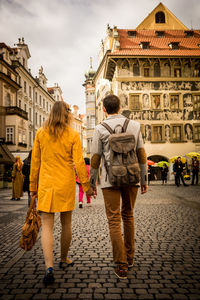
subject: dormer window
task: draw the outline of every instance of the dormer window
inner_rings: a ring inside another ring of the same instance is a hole
[[[179,49],[179,42],[172,42],[168,44],[171,49],[174,50]]]
[[[150,47],[150,42],[141,42],[139,45],[141,49],[149,49]]]
[[[156,31],[155,34],[156,32],[156,37],[164,37],[164,31]]]
[[[193,37],[194,35],[194,31],[190,30],[183,32],[185,33],[185,37]]]
[[[136,31],[128,31],[128,36],[131,37],[136,37]]]
[[[161,11],[160,11],[156,13],[155,18],[155,23],[165,23],[165,14]]]

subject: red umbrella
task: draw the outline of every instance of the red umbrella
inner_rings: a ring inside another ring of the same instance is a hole
[[[147,164],[150,165],[154,165],[156,163],[151,160],[147,160]]]

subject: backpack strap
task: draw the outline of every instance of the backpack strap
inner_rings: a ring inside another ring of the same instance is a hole
[[[107,129],[112,135],[114,132],[112,129],[107,123],[104,122],[100,124]]]
[[[130,119],[126,118],[126,119],[122,128],[122,132],[126,132],[128,125],[130,121]]]

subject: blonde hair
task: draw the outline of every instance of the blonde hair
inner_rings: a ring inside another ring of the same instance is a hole
[[[43,126],[45,129],[49,129],[49,133],[51,137],[52,136],[57,139],[58,137],[62,136],[63,133],[66,128],[66,126],[69,126],[72,120],[72,116],[71,111],[69,106],[66,102],[60,101],[56,101],[58,102],[55,102],[50,113],[49,117]]]

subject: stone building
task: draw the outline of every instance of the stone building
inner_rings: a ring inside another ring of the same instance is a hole
[[[121,110],[129,110],[131,119],[137,120],[141,125],[141,129],[148,157],[154,161],[167,160],[175,155],[184,155],[191,151],[200,151],[200,34],[200,30],[187,29],[161,2],[144,20],[136,29],[118,29],[115,25],[112,29],[108,24],[106,38],[101,44],[101,48],[99,54],[99,66],[95,74],[90,80],[90,85],[95,93],[96,117],[96,124],[101,122],[104,118],[102,107],[102,101],[103,97],[108,90],[113,93],[119,96],[121,103]]]
[[[42,67],[39,70],[38,77],[33,77],[28,65],[28,61],[31,56],[27,45],[22,37],[13,48],[4,43],[0,43],[0,144],[1,142],[0,151],[0,187],[4,175],[5,169],[9,167],[9,161],[13,164],[13,156],[20,155],[22,159],[26,157],[28,151],[32,148],[35,135],[38,128],[42,126],[43,122],[47,119],[50,111],[53,105],[58,99],[61,100],[62,92],[58,85],[52,88],[53,90],[53,95],[47,90],[47,80]],[[2,158],[1,156],[6,156]]]

